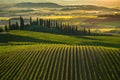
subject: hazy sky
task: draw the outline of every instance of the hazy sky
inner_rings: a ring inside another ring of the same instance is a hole
[[[52,2],[65,5],[68,4],[78,4],[82,5],[83,3],[83,5],[90,4],[91,5],[92,4],[102,6],[116,7],[120,7],[120,0],[0,0],[0,3],[5,2],[9,3],[9,2],[13,3],[14,2]]]

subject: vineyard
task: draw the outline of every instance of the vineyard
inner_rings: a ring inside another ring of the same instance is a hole
[[[120,61],[120,50],[116,48],[110,48],[99,46],[84,46],[74,45],[54,44],[37,44],[35,45],[26,45],[4,46],[0,46],[0,80],[119,80],[120,78]]]
[[[50,0],[50,2],[47,0],[1,0],[0,9],[0,80],[120,80],[120,5],[114,5],[114,3],[117,3],[117,0],[113,1],[108,1],[106,0],[104,4],[100,4],[99,0],[85,0],[81,1],[75,0],[68,1],[70,0]]]

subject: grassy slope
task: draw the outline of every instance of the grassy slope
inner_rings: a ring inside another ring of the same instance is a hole
[[[0,43],[4,43],[17,44],[25,44],[40,43],[49,43],[64,44],[71,44],[76,45],[74,44],[81,45],[90,45],[101,46],[112,47],[119,48],[120,43],[119,45],[120,37],[118,36],[72,36],[64,35],[56,34],[46,33],[40,32],[24,31],[11,31],[7,34],[0,34]]]

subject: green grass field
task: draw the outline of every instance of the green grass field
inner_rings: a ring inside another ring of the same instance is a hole
[[[7,33],[1,34],[0,35],[0,80],[117,80],[120,78],[119,76],[120,68],[119,70],[120,62],[119,64],[120,58],[120,46],[119,40],[120,42],[120,36],[116,35],[112,36],[84,36],[76,35],[78,36],[72,35],[66,35],[49,33],[41,32],[29,31],[21,30],[12,30]]]
[[[20,44],[35,44],[42,43],[57,44],[62,44],[77,45],[86,45],[99,46],[112,47],[116,48],[120,48],[119,44],[120,46],[119,40],[120,42],[120,37],[118,36],[82,36],[76,35],[78,36],[70,35],[65,35],[57,34],[47,33],[41,32],[25,31],[21,31],[16,30],[8,32],[8,34],[0,34],[0,42],[1,46],[3,44],[9,44],[7,45],[11,44],[9,45],[13,44],[11,45],[17,44],[15,45]]]

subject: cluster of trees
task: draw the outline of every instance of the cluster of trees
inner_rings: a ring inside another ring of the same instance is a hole
[[[2,28],[0,28],[0,32],[3,32],[5,30]]]
[[[6,24],[5,27],[0,27],[0,32],[4,32],[4,31],[8,32],[8,26]]]
[[[61,21],[49,19],[41,19],[37,18],[36,21],[32,21],[32,19],[30,16],[30,26],[37,25],[41,27],[45,27],[52,28],[53,27],[58,29],[62,32],[66,34],[77,34],[78,31],[77,26],[72,26],[67,23],[64,23]]]
[[[85,35],[91,35],[90,27],[89,29],[84,28],[83,33]]]
[[[20,26],[17,21],[14,25],[13,23],[12,25],[11,20],[9,20],[9,29],[12,30],[20,30],[24,29],[25,25],[24,24],[24,18],[23,20],[22,16],[20,16]]]
[[[85,27],[82,31],[78,30],[78,27],[76,26],[70,25],[69,23],[65,23],[61,21],[49,19],[41,19],[37,18],[36,20],[32,20],[32,17],[30,17],[29,22],[28,24],[25,24],[25,22],[22,16],[20,16],[20,23],[17,22],[14,24],[11,23],[11,20],[9,20],[9,28],[7,27],[5,27],[5,30],[9,30],[7,29],[12,30],[22,30],[27,28],[25,27],[32,27],[37,26],[42,27],[55,28],[59,30],[63,33],[68,34],[79,34],[77,35],[81,34],[84,35],[88,35],[89,34],[90,36],[90,29],[86,30]]]

